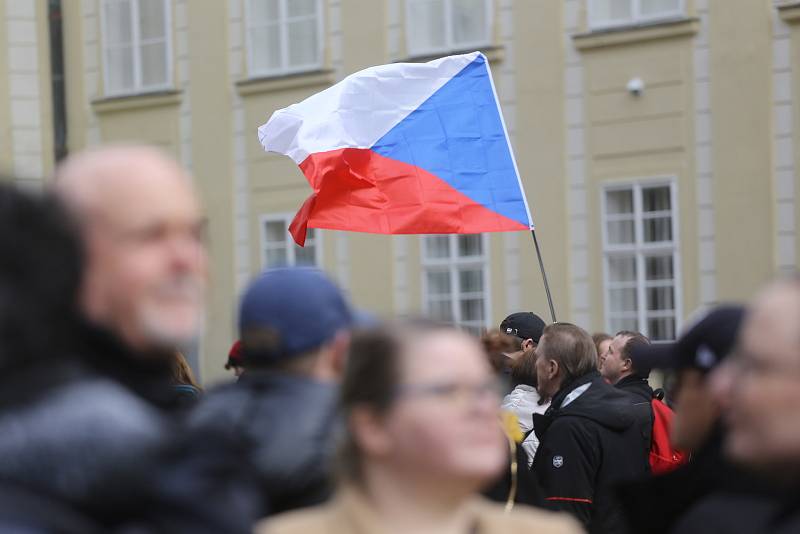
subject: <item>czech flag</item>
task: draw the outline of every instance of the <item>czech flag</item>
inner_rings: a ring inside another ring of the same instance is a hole
[[[314,192],[303,204],[289,228],[297,244],[304,245],[307,227],[388,234],[473,233],[530,230],[533,224],[507,134],[486,57],[476,52],[419,64],[401,63],[372,67],[351,75],[337,84],[301,102],[275,112],[267,123],[259,128],[259,139],[266,150],[290,156],[300,167]]]

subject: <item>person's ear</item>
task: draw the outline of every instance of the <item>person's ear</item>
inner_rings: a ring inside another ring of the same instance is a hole
[[[559,363],[556,360],[550,359],[547,362],[547,367],[548,379],[552,380],[557,377],[560,369]]]
[[[621,371],[625,372],[632,371],[632,361],[629,357],[623,360]]]
[[[523,351],[527,351],[532,349],[536,347],[537,344],[530,338],[529,338],[522,341],[521,348]]]
[[[366,407],[356,407],[352,409],[349,421],[349,426],[355,442],[365,455],[373,457],[385,457],[392,454],[392,447],[393,441],[387,431],[384,419],[380,417],[372,410]]]

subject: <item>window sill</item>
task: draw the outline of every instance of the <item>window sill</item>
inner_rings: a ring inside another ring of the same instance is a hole
[[[796,24],[800,23],[800,2],[796,1],[791,1],[778,5],[777,8],[779,17],[785,22],[791,24]]]
[[[176,105],[180,104],[182,93],[176,90],[161,91],[103,98],[91,101],[91,105],[95,112],[99,114],[136,109]]]
[[[652,23],[632,25],[602,29],[580,34],[573,35],[574,46],[579,50],[587,50],[606,47],[683,36],[695,35],[699,30],[699,18],[693,17],[660,21]]]
[[[478,50],[484,53],[490,63],[495,63],[503,60],[505,56],[505,51],[503,46],[491,46],[487,47],[474,47],[467,49],[460,50],[444,51],[437,53],[421,55],[413,55],[397,61],[404,62],[419,63],[431,61],[443,57],[451,55],[457,55],[470,53]]]
[[[243,96],[261,93],[292,89],[304,87],[325,86],[331,85],[336,82],[334,70],[316,70],[284,75],[251,78],[238,81],[236,85],[239,94]]]

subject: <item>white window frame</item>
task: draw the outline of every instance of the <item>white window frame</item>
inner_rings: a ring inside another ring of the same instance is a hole
[[[281,28],[281,67],[270,70],[254,70],[253,56],[254,52],[251,40],[251,29],[261,26],[253,25],[253,18],[251,14],[251,2],[256,0],[244,0],[245,8],[245,32],[247,67],[248,77],[253,78],[279,76],[319,70],[323,67],[325,45],[324,24],[324,12],[322,0],[316,0],[318,45],[316,62],[305,65],[289,66],[289,52],[287,24],[287,2],[292,0],[279,0],[279,19],[278,24]]]
[[[485,11],[486,39],[455,44],[453,41],[453,18],[452,0],[443,0],[444,4],[445,14],[444,19],[445,45],[441,47],[416,48],[411,41],[410,32],[406,31],[406,46],[408,54],[413,57],[420,57],[444,52],[464,50],[483,47],[492,45],[493,39],[493,30],[494,0],[485,0]],[[405,19],[407,27],[411,19],[411,1],[405,0]]]
[[[296,244],[290,233],[288,232],[288,228],[294,217],[295,213],[279,213],[265,214],[260,217],[259,235],[260,255],[260,265],[262,270],[267,269],[267,254],[266,225],[269,222],[283,222],[287,229],[285,237],[287,250],[287,266],[296,266],[296,252],[295,248]],[[322,233],[320,229],[315,229],[315,250],[314,257],[315,267],[322,268]]]
[[[484,320],[481,327],[487,329],[491,327],[491,316],[492,308],[490,268],[490,242],[488,233],[479,234],[481,238],[482,255],[472,257],[457,257],[458,247],[458,237],[463,234],[443,234],[448,237],[449,253],[449,258],[429,258],[426,251],[425,240],[428,237],[442,236],[442,234],[421,235],[419,240],[421,267],[421,287],[422,291],[421,314],[428,316],[428,300],[429,295],[427,275],[428,271],[445,271],[449,272],[451,292],[450,296],[451,314],[453,318],[452,324],[459,327],[473,325],[465,324],[461,319],[460,301],[464,298],[460,291],[458,273],[461,268],[481,268],[483,280]]]
[[[610,301],[609,297],[610,281],[608,258],[616,255],[635,256],[636,260],[637,330],[649,337],[649,330],[647,322],[648,315],[652,318],[660,314],[646,310],[646,290],[645,255],[662,252],[671,252],[673,257],[674,313],[676,338],[682,327],[683,309],[683,284],[682,284],[679,224],[679,212],[677,179],[674,175],[633,180],[605,185],[601,188],[601,223],[602,243],[604,321],[605,328],[612,336]],[[672,240],[668,243],[644,243],[643,229],[642,188],[668,186],[670,190],[670,209]],[[608,217],[606,206],[606,193],[621,190],[632,190],[634,207],[634,244],[609,244],[607,223]],[[673,316],[665,313],[664,318]]]
[[[141,49],[141,28],[139,22],[139,0],[131,0],[131,29],[134,73],[133,82],[133,87],[116,91],[110,90],[108,60],[106,52],[108,48],[107,42],[108,32],[105,5],[115,3],[121,0],[101,0],[100,4],[101,26],[101,48],[103,71],[104,94],[108,97],[141,94],[174,88],[173,73],[173,51],[172,0],[162,0],[165,12],[165,19],[166,78],[164,83],[148,86],[142,86]]]
[[[686,12],[686,0],[679,0],[679,6],[675,11],[646,16],[641,14],[641,0],[628,0],[632,6],[632,18],[628,20],[597,20],[595,14],[596,9],[595,4],[595,0],[587,0],[587,15],[589,28],[593,30],[617,27],[631,26],[684,17]]]

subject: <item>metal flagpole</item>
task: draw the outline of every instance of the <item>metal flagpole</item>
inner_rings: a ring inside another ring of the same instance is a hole
[[[550,311],[551,318],[553,323],[557,322],[554,307],[543,261],[535,230],[533,227],[531,231],[539,264],[543,279],[545,289]]]

